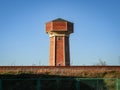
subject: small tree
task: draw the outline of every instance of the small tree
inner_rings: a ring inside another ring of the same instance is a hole
[[[106,62],[100,59],[99,58],[99,62],[95,65],[100,66],[106,66],[107,65]]]

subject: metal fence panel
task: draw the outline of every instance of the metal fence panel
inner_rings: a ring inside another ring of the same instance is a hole
[[[119,83],[115,80],[117,79],[105,79],[105,81],[104,79],[105,85],[107,89],[108,90],[117,90],[116,87],[116,83]]]
[[[2,89],[5,90],[36,90],[36,80],[30,80],[20,79],[18,80],[2,80]]]
[[[120,79],[116,78],[39,78],[35,79],[0,79],[0,90],[120,90]]]
[[[41,90],[41,84],[40,79],[37,79],[37,90]]]
[[[0,90],[2,90],[2,80],[0,78]]]
[[[120,79],[117,79],[117,90],[120,90]]]

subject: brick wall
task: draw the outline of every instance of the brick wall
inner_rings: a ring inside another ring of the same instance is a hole
[[[54,37],[50,37],[50,58],[49,62],[50,66],[54,66],[55,65],[55,61],[54,60],[55,57],[54,52],[55,54],[54,50],[55,52],[54,48],[55,50],[54,46],[55,47],[54,43],[55,43],[54,39],[56,38]]]
[[[56,36],[56,65],[59,66],[64,66],[64,56],[65,58],[64,53],[65,53],[64,50],[64,37],[62,36]]]
[[[70,56],[69,53],[70,55],[69,48],[69,37],[63,36],[52,36],[54,37],[50,37],[50,66],[69,66],[70,64]]]

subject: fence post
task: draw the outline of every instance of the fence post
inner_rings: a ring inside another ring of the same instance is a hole
[[[56,81],[57,85],[56,89],[58,90],[59,88],[59,81],[60,81],[57,77]]]
[[[2,90],[2,80],[0,78],[0,90]]]
[[[76,81],[76,90],[80,90],[80,82],[77,78]]]
[[[41,88],[40,79],[37,79],[37,90],[41,90]]]
[[[118,83],[119,85],[118,78],[116,78],[116,90],[119,90],[118,86],[119,87]]]
[[[97,79],[96,86],[96,90],[98,90],[98,77]]]
[[[118,79],[118,90],[120,90],[120,78],[116,78]]]

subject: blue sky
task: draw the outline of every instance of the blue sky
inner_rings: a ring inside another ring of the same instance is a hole
[[[70,35],[71,66],[72,65],[93,65],[99,62],[100,59],[105,62],[109,65],[120,65],[120,1],[118,0],[0,0],[0,65],[48,65],[49,59],[49,37],[45,32],[45,23],[49,21],[53,20],[57,18],[62,18],[66,20],[70,21],[74,23],[74,33]]]

